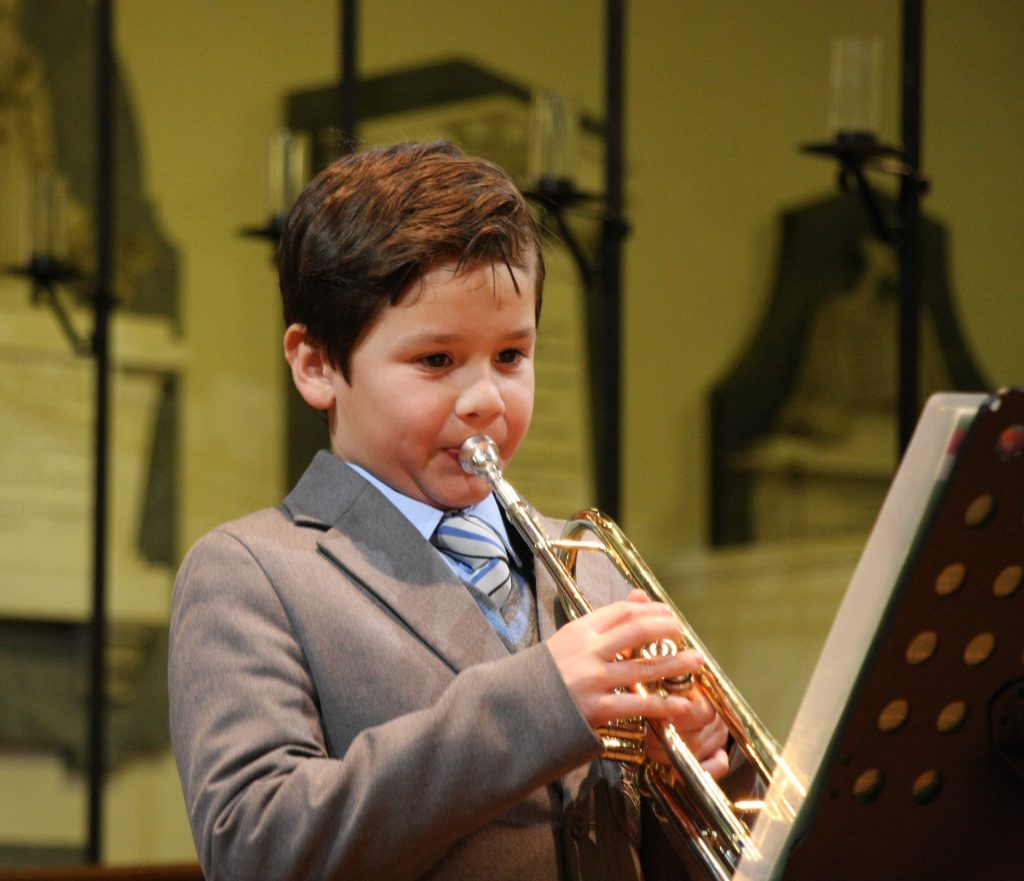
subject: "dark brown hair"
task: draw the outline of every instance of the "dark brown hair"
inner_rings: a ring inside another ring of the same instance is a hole
[[[350,356],[362,333],[386,306],[397,304],[426,268],[440,258],[457,257],[461,268],[493,261],[521,269],[534,268],[538,318],[544,272],[538,229],[523,197],[506,173],[489,161],[467,155],[447,141],[377,148],[339,158],[313,179],[297,200],[284,225],[279,252],[279,277],[286,325],[303,324],[312,343],[322,348],[330,363],[348,379]]]

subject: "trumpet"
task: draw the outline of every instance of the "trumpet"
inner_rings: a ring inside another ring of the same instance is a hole
[[[705,648],[621,529],[608,517],[595,509],[581,510],[568,521],[559,539],[552,539],[534,510],[503,477],[496,445],[490,438],[480,434],[466,439],[460,450],[460,465],[468,473],[487,480],[506,515],[555,580],[564,612],[571,621],[593,610],[574,577],[578,552],[594,550],[605,553],[628,583],[673,609],[682,635],[679,642],[642,647],[639,651],[649,656],[691,648],[706,658],[700,670],[684,682],[637,683],[632,689],[639,694],[664,694],[698,685],[718,711],[739,748],[766,784],[784,767],[780,746]],[[647,790],[654,799],[660,817],[676,849],[689,848],[712,881],[729,881],[744,854],[757,857],[751,838],[752,820],[758,813],[761,803],[733,802],[702,767],[672,723],[656,719],[646,720],[671,762],[667,766],[647,760],[643,753],[643,719],[614,722],[598,732],[605,744],[605,757],[641,765]],[[589,532],[593,541],[580,538]]]

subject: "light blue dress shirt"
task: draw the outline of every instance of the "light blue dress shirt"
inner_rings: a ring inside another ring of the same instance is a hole
[[[522,574],[522,564],[510,542],[507,530],[496,499],[490,493],[485,499],[465,509],[465,512],[477,516],[495,530],[509,553],[509,559],[515,569],[514,580],[527,597],[526,601],[515,604],[510,620],[505,620],[502,611],[497,609],[481,593],[471,591],[481,611],[510,651],[514,651],[520,645],[534,615],[531,586]],[[352,463],[347,463],[381,492],[429,543],[445,512],[401,493],[384,483],[365,469]],[[464,582],[464,575],[453,558],[437,550],[439,555],[459,579]]]
[[[399,492],[383,482],[364,468],[349,462],[347,464],[370,482],[396,507],[428,542],[431,538],[445,512]],[[465,509],[465,512],[477,516],[497,532],[509,553],[510,562],[521,570],[522,564],[510,542],[508,532],[497,501],[490,493],[485,499]],[[457,564],[448,556],[440,554],[456,574],[460,574]]]

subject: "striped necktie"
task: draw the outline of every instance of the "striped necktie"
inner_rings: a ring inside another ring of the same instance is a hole
[[[500,611],[509,598],[512,588],[512,578],[507,551],[499,535],[479,517],[461,512],[451,512],[443,517],[434,535],[434,544],[444,553],[458,563],[464,581],[488,598],[494,607]]]

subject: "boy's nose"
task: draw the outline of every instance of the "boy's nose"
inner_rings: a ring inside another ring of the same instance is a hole
[[[492,376],[477,378],[466,385],[460,393],[456,402],[456,414],[461,418],[465,419],[488,420],[504,413],[505,405],[499,389]]]

